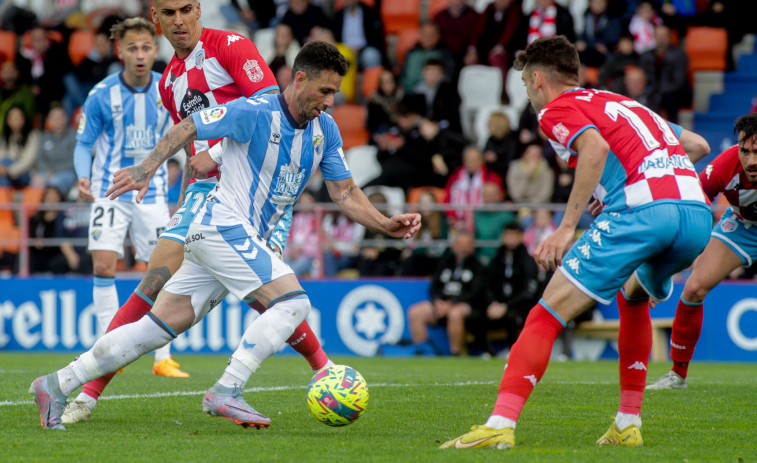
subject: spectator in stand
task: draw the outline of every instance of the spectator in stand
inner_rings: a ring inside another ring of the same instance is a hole
[[[366,230],[363,237],[364,241],[373,241],[378,243],[367,244],[361,247],[356,261],[356,265],[360,276],[377,276],[381,277],[390,276],[394,276],[397,270],[400,259],[401,251],[395,247],[382,243],[387,240],[387,236],[381,233],[375,232],[370,230]],[[379,191],[368,194],[369,201],[381,211],[385,213],[387,201],[386,196]]]
[[[639,62],[639,57],[634,48],[634,38],[629,34],[622,34],[617,44],[615,52],[610,54],[599,72],[598,87],[618,93],[621,93],[623,89],[623,80],[627,66],[638,66]]]
[[[31,183],[38,186],[51,186],[57,188],[66,198],[72,187],[78,182],[74,167],[73,155],[76,144],[76,134],[68,122],[68,117],[64,109],[59,106],[51,109],[46,118],[45,129],[41,135],[35,162],[35,173]]]
[[[527,316],[531,308],[539,299],[542,287],[539,278],[539,269],[524,244],[524,233],[519,224],[513,222],[506,225],[501,233],[501,244],[487,268],[486,293],[489,302],[479,330],[473,335],[484,344],[485,350],[491,354],[495,354],[493,347],[487,336],[488,331],[504,329],[506,336],[504,341],[506,354],[521,332]]]
[[[291,27],[286,24],[278,24],[275,29],[273,46],[262,46],[259,48],[261,52],[261,56],[269,66],[271,70],[275,75],[281,67],[285,66],[292,67],[294,63],[294,59],[301,48],[297,41],[294,38]]]
[[[540,130],[537,117],[532,105],[527,104],[521,112],[519,120],[518,147],[518,153],[522,153],[529,144],[541,140]]]
[[[629,26],[629,31],[634,38],[634,49],[640,55],[650,50],[654,49],[656,44],[654,30],[655,26],[661,25],[662,21],[657,15],[652,0],[643,0],[638,3],[635,13],[631,19]]]
[[[400,86],[397,78],[392,71],[386,69],[381,72],[379,79],[379,85],[377,90],[369,96],[367,104],[367,119],[366,126],[371,134],[371,139],[379,130],[385,130],[397,124],[398,116],[398,106],[405,94],[404,89]]]
[[[6,116],[11,107],[21,107],[27,120],[33,120],[36,113],[36,109],[35,96],[29,83],[24,81],[16,63],[12,61],[5,61],[0,67],[0,134],[2,134]]]
[[[576,38],[573,19],[570,11],[566,8],[558,4],[553,0],[536,0],[536,5],[528,17],[528,26],[526,42],[528,44],[541,37],[548,37],[558,35],[563,35],[571,42],[575,42]]]
[[[71,71],[72,67],[67,51],[63,45],[49,39],[47,30],[41,26],[37,26],[30,31],[30,46],[22,49],[20,54],[16,58],[19,68],[28,70],[32,80],[32,90],[36,98],[36,109],[42,114],[46,114],[54,101],[62,102],[65,91],[62,76]],[[26,71],[22,71],[23,76]]]
[[[406,54],[404,66],[402,70],[402,85],[406,90],[414,89],[417,84],[421,82],[423,67],[429,58],[439,58],[444,64],[444,74],[448,76],[455,75],[455,63],[452,54],[445,46],[441,39],[437,26],[432,22],[423,22],[420,28],[420,38],[417,44]]]
[[[452,79],[455,84],[457,80],[457,74],[463,65],[463,60],[468,48],[469,44],[474,43],[474,36],[479,18],[479,13],[474,9],[466,4],[466,0],[450,0],[447,8],[439,12],[433,19],[446,46],[452,54],[456,65],[456,72]]]
[[[436,198],[429,190],[425,190],[418,196],[418,212],[421,216],[421,229],[410,241],[402,253],[403,262],[400,275],[404,277],[424,277],[433,275],[441,256],[447,248],[446,244],[433,243],[436,241],[447,240],[447,223],[445,214],[435,206],[438,206]]]
[[[504,82],[506,81],[507,73],[512,63],[516,51],[526,46],[520,31],[525,27],[526,22],[522,12],[521,0],[494,0],[479,17],[463,60],[464,65],[482,64],[496,67],[501,70]],[[503,87],[503,97],[507,96]]]
[[[501,112],[495,112],[490,115],[488,126],[489,135],[483,149],[484,161],[487,167],[504,179],[506,178],[508,169],[511,162],[517,158],[517,139],[510,126],[510,121],[507,115]]]
[[[288,86],[291,81],[292,75],[292,68],[286,65],[279,67],[275,74],[276,81],[282,93]]]
[[[37,130],[33,130],[31,121],[26,118],[23,110],[19,107],[12,107],[7,114],[0,139],[0,186],[7,187],[23,188],[29,185],[31,178],[31,171],[37,155],[39,144],[40,135]]]
[[[377,8],[369,6],[358,0],[344,0],[344,7],[336,11],[333,18],[333,28],[335,39],[349,47],[358,57],[358,63],[361,69],[382,65],[385,60],[385,41],[383,24]]]
[[[524,242],[528,250],[529,255],[532,255],[538,246],[550,235],[558,228],[553,221],[553,214],[550,210],[543,208],[536,208],[532,214],[532,222],[525,231]]]
[[[624,87],[620,93],[639,102],[653,111],[658,112],[660,108],[658,96],[653,93],[651,88],[647,84],[647,78],[644,70],[636,66],[628,66],[623,79]]]
[[[298,201],[299,209],[293,214],[288,243],[285,249],[285,262],[290,266],[297,276],[303,276],[312,274],[315,260],[318,256],[319,252],[320,225],[313,207],[315,199],[311,193],[304,190]]]
[[[419,130],[421,135],[426,142],[425,148],[427,155],[431,160],[433,175],[428,186],[444,187],[450,172],[455,170],[460,167],[462,158],[462,153],[467,143],[465,138],[460,132],[449,129],[449,124],[445,121],[440,122],[430,119],[423,119],[420,124]]]
[[[579,53],[581,64],[591,67],[601,67],[606,60],[608,54],[618,42],[622,28],[619,20],[610,16],[607,10],[609,0],[590,0],[588,8],[585,14],[584,30],[580,35],[575,45]]]
[[[543,155],[544,150],[541,141],[533,141],[527,145],[520,159],[510,164],[507,175],[507,190],[511,200],[517,203],[548,203],[552,197],[554,180],[555,175]]]
[[[73,68],[73,72],[64,75],[63,80],[66,90],[63,102],[64,108],[68,114],[72,114],[74,109],[83,105],[90,90],[107,76],[119,71],[122,67],[119,61],[115,56],[110,38],[110,29],[99,28],[95,35],[93,47],[81,63]]]
[[[475,237],[477,241],[494,241],[499,239],[503,229],[509,224],[515,221],[515,216],[512,212],[499,210],[476,210],[474,213],[474,221]],[[486,182],[483,188],[483,205],[488,206],[501,205],[505,199],[505,195],[502,186],[494,182]],[[492,246],[483,246],[478,248],[477,257],[482,263],[487,264],[494,256],[496,252],[496,247]]]
[[[272,19],[276,17],[276,7],[273,0],[230,0],[230,2],[220,6],[221,11],[229,25],[235,25],[239,24],[243,25],[252,33],[260,29],[269,27]]]
[[[434,347],[429,345],[428,326],[446,326],[450,352],[454,356],[462,355],[465,342],[465,324],[468,317],[476,317],[475,312],[481,311],[485,305],[485,269],[474,256],[474,239],[470,233],[458,232],[450,248],[442,257],[432,278],[429,292],[430,300],[417,303],[411,306],[408,311],[408,322],[413,344],[417,346],[418,353],[439,351]]]
[[[176,158],[170,158],[166,161],[167,171],[167,200],[169,204],[169,209],[172,215],[173,215],[179,200],[181,192],[182,168],[179,162]]]
[[[310,0],[289,0],[289,7],[282,19],[281,23],[289,25],[291,28],[294,36],[301,46],[305,44],[310,34],[313,27],[318,26],[329,28],[332,26],[320,6],[311,4]]]
[[[688,58],[683,49],[670,43],[670,29],[664,25],[654,27],[655,48],[641,55],[640,64],[646,75],[651,92],[651,96],[659,101],[661,116],[671,122],[678,123],[678,110],[691,104],[692,92],[688,78]]]
[[[476,146],[468,146],[463,153],[463,166],[457,169],[449,178],[446,188],[446,203],[455,208],[447,211],[451,227],[456,230],[465,230],[473,233],[474,225],[473,208],[483,204],[484,185],[489,182],[496,183],[502,190],[503,186],[502,179],[495,173],[491,171],[484,165],[482,152]]]
[[[413,94],[422,95],[425,99],[426,112],[422,116],[444,123],[451,130],[462,133],[460,118],[460,97],[456,87],[446,79],[444,63],[441,59],[431,57],[423,64],[422,79],[413,89]]]
[[[322,229],[326,240],[323,255],[323,275],[327,277],[335,276],[341,271],[355,268],[356,260],[360,247],[360,243],[365,233],[365,227],[348,219],[340,210],[328,214],[324,217]]]

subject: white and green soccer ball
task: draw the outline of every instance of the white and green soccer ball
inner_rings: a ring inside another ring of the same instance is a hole
[[[310,411],[316,419],[330,426],[342,426],[349,425],[360,417],[365,411],[369,396],[368,388],[364,379],[355,369],[344,365],[335,365],[315,374],[310,383],[307,390],[307,400]]]

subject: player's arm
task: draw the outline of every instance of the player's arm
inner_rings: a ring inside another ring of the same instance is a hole
[[[419,230],[421,221],[419,214],[398,214],[390,218],[387,217],[377,210],[367,198],[361,189],[355,183],[351,177],[343,180],[326,180],[327,189],[332,200],[340,207],[347,217],[369,229],[383,233],[393,237],[411,238]]]
[[[574,183],[567,204],[563,218],[559,226],[534,252],[534,258],[543,268],[555,270],[561,264],[564,251],[572,240],[579,221],[590,200],[595,189],[601,178],[610,149],[608,144],[596,129],[590,127],[576,137],[572,144],[572,149],[579,153]]]
[[[682,129],[679,139],[685,151],[693,163],[696,163],[710,153],[710,147],[707,141],[701,136],[685,129]]]

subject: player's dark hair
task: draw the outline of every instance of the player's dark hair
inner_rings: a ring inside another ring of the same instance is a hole
[[[149,22],[147,19],[140,17],[132,17],[117,23],[110,28],[110,38],[113,39],[118,38],[119,40],[123,39],[128,31],[133,31],[140,32],[144,31],[149,33],[154,38],[157,33],[156,29],[153,23]]]
[[[538,39],[528,45],[526,49],[518,54],[515,60],[514,66],[516,70],[522,71],[526,67],[533,67],[537,66],[549,71],[557,73],[567,80],[578,81],[579,59],[578,54],[574,46],[570,43],[566,37],[562,35],[557,36],[543,37]]]
[[[322,70],[331,70],[343,77],[346,73],[348,68],[348,64],[345,58],[333,44],[321,41],[313,41],[305,44],[296,56],[292,70],[292,81],[299,70],[303,72],[311,79],[318,78]]]
[[[757,136],[757,113],[752,113],[739,117],[735,122],[734,132],[738,138],[739,136],[738,142],[739,144],[756,136]],[[739,135],[743,131],[743,136]]]

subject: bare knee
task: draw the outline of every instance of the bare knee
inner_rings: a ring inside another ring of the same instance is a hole
[[[104,255],[106,256],[96,256],[93,260],[93,275],[97,277],[110,278],[115,277],[116,269],[117,256],[113,252],[113,256]]]
[[[471,310],[470,306],[467,304],[456,304],[451,307],[448,315],[448,319],[450,323],[458,324],[463,323],[468,314],[470,314]]]
[[[696,304],[703,302],[706,296],[712,288],[707,287],[693,275],[687,280],[681,297],[686,302]]]
[[[408,310],[408,319],[411,324],[429,324],[432,319],[432,310],[431,306],[429,302],[422,302],[412,305]]]

